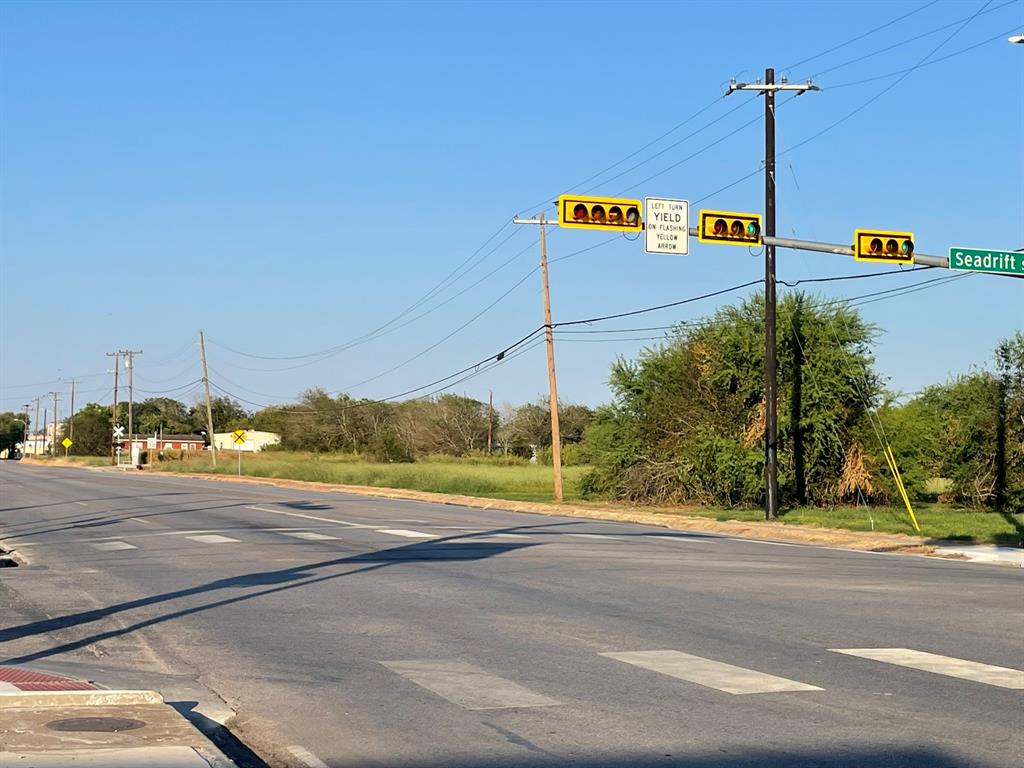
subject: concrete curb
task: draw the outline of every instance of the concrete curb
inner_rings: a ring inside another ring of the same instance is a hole
[[[0,710],[19,708],[37,709],[51,707],[112,706],[122,706],[164,704],[163,696],[155,691],[105,690],[100,689],[89,691],[62,691],[0,692]]]

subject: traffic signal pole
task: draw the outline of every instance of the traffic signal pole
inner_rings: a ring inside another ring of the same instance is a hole
[[[542,280],[544,311],[544,325],[547,353],[551,426],[553,477],[555,502],[563,501],[563,487],[560,444],[560,432],[556,375],[553,338],[553,330],[550,301],[548,263],[545,225],[559,223],[555,221],[547,221],[542,212],[537,219],[513,219],[513,223],[540,225],[540,267]]]
[[[762,93],[765,97],[765,218],[764,222],[765,294],[765,518],[771,520],[777,517],[779,505],[778,488],[777,440],[778,436],[777,402],[776,317],[776,264],[775,245],[769,243],[776,233],[775,134],[775,93],[781,89],[800,93],[819,89],[809,81],[802,84],[789,84],[784,77],[780,84],[775,83],[774,68],[766,68],[764,84],[759,80],[752,84],[731,82],[728,93],[740,90],[750,90]]]

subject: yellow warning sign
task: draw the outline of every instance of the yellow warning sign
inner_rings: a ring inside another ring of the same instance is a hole
[[[245,430],[237,429],[232,434],[232,438],[233,442],[237,445],[241,445],[246,442],[247,438],[247,434]]]

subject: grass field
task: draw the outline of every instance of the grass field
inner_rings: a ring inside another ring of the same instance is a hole
[[[468,460],[430,460],[407,464],[372,463],[350,455],[271,452],[263,454],[242,454],[243,475],[455,494],[518,501],[552,501],[551,467],[534,465],[508,465]],[[920,535],[929,539],[972,541],[1017,546],[1024,537],[1023,516],[970,510],[942,504],[917,503],[914,508],[922,530],[916,534],[903,507],[888,506],[819,508],[803,507],[782,511],[781,524]],[[222,453],[216,469],[211,466],[209,454],[179,461],[168,461],[158,464],[159,471],[235,474],[238,468],[235,454]],[[708,507],[665,508],[645,506],[644,510],[668,515],[695,515],[720,520],[763,521],[761,509],[727,509]],[[567,467],[563,469],[566,501],[580,503],[580,482],[588,467]],[[110,462],[104,457],[70,457],[76,463],[101,466]]]
[[[242,454],[242,472],[246,475],[376,487],[396,488],[521,501],[552,501],[552,472],[550,467],[531,465],[510,466],[464,461],[425,461],[413,463],[375,463],[357,460],[347,455],[272,452],[263,454]],[[219,474],[235,474],[239,469],[233,453],[222,453],[216,469],[212,469],[208,455],[192,459],[164,462],[157,466],[161,471],[212,472]],[[565,500],[574,501],[580,499],[579,484],[586,467],[566,467],[563,471]]]

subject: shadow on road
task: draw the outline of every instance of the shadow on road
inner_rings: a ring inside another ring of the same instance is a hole
[[[485,559],[504,553],[535,546],[528,543],[493,543],[452,541],[465,536],[455,536],[285,568],[238,575],[213,581],[187,588],[114,604],[110,606],[28,623],[0,630],[0,644],[32,636],[58,632],[113,617],[124,612],[199,595],[256,587],[270,587],[162,614],[122,627],[113,628],[29,654],[5,659],[4,663],[23,664],[75,650],[106,640],[189,615],[271,594],[377,570],[393,564],[420,561],[460,561]],[[317,576],[322,571],[351,564],[362,567]]]

